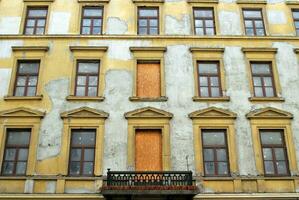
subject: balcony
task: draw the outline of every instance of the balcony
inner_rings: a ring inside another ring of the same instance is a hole
[[[192,178],[192,171],[141,171],[143,172],[135,171],[111,171],[108,169],[107,177],[101,190],[102,194],[109,199],[114,199],[111,197],[134,197],[142,195],[143,199],[146,196],[151,197],[155,196],[164,197],[174,196],[179,198],[185,197],[188,199],[193,196],[199,193],[199,190]]]

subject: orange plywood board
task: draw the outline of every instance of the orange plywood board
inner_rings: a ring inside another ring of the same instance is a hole
[[[160,69],[160,64],[158,63],[138,63],[137,68],[137,96],[140,97],[144,97],[153,98],[160,97],[161,93],[161,88],[160,84],[161,80]]]
[[[162,171],[162,137],[161,130],[136,130],[135,147],[135,170],[138,171]]]

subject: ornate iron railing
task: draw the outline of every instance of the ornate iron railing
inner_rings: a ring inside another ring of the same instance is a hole
[[[110,171],[110,169],[108,169],[107,178],[107,186],[131,186],[135,187],[142,186],[191,186],[193,185],[192,176],[192,172],[190,171],[147,171],[143,172],[133,171]]]

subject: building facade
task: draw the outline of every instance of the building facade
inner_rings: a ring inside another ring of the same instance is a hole
[[[299,182],[299,90],[299,1],[274,0],[58,0],[0,0],[0,189],[0,199],[299,199]]]

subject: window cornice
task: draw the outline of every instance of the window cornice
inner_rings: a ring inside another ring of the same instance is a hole
[[[277,53],[277,50],[279,49],[275,48],[269,48],[266,47],[262,48],[242,48],[242,50],[244,53],[251,52],[265,52],[263,53],[267,52],[272,53]]]
[[[42,51],[47,52],[49,50],[49,46],[12,46],[12,50],[15,51]]]

